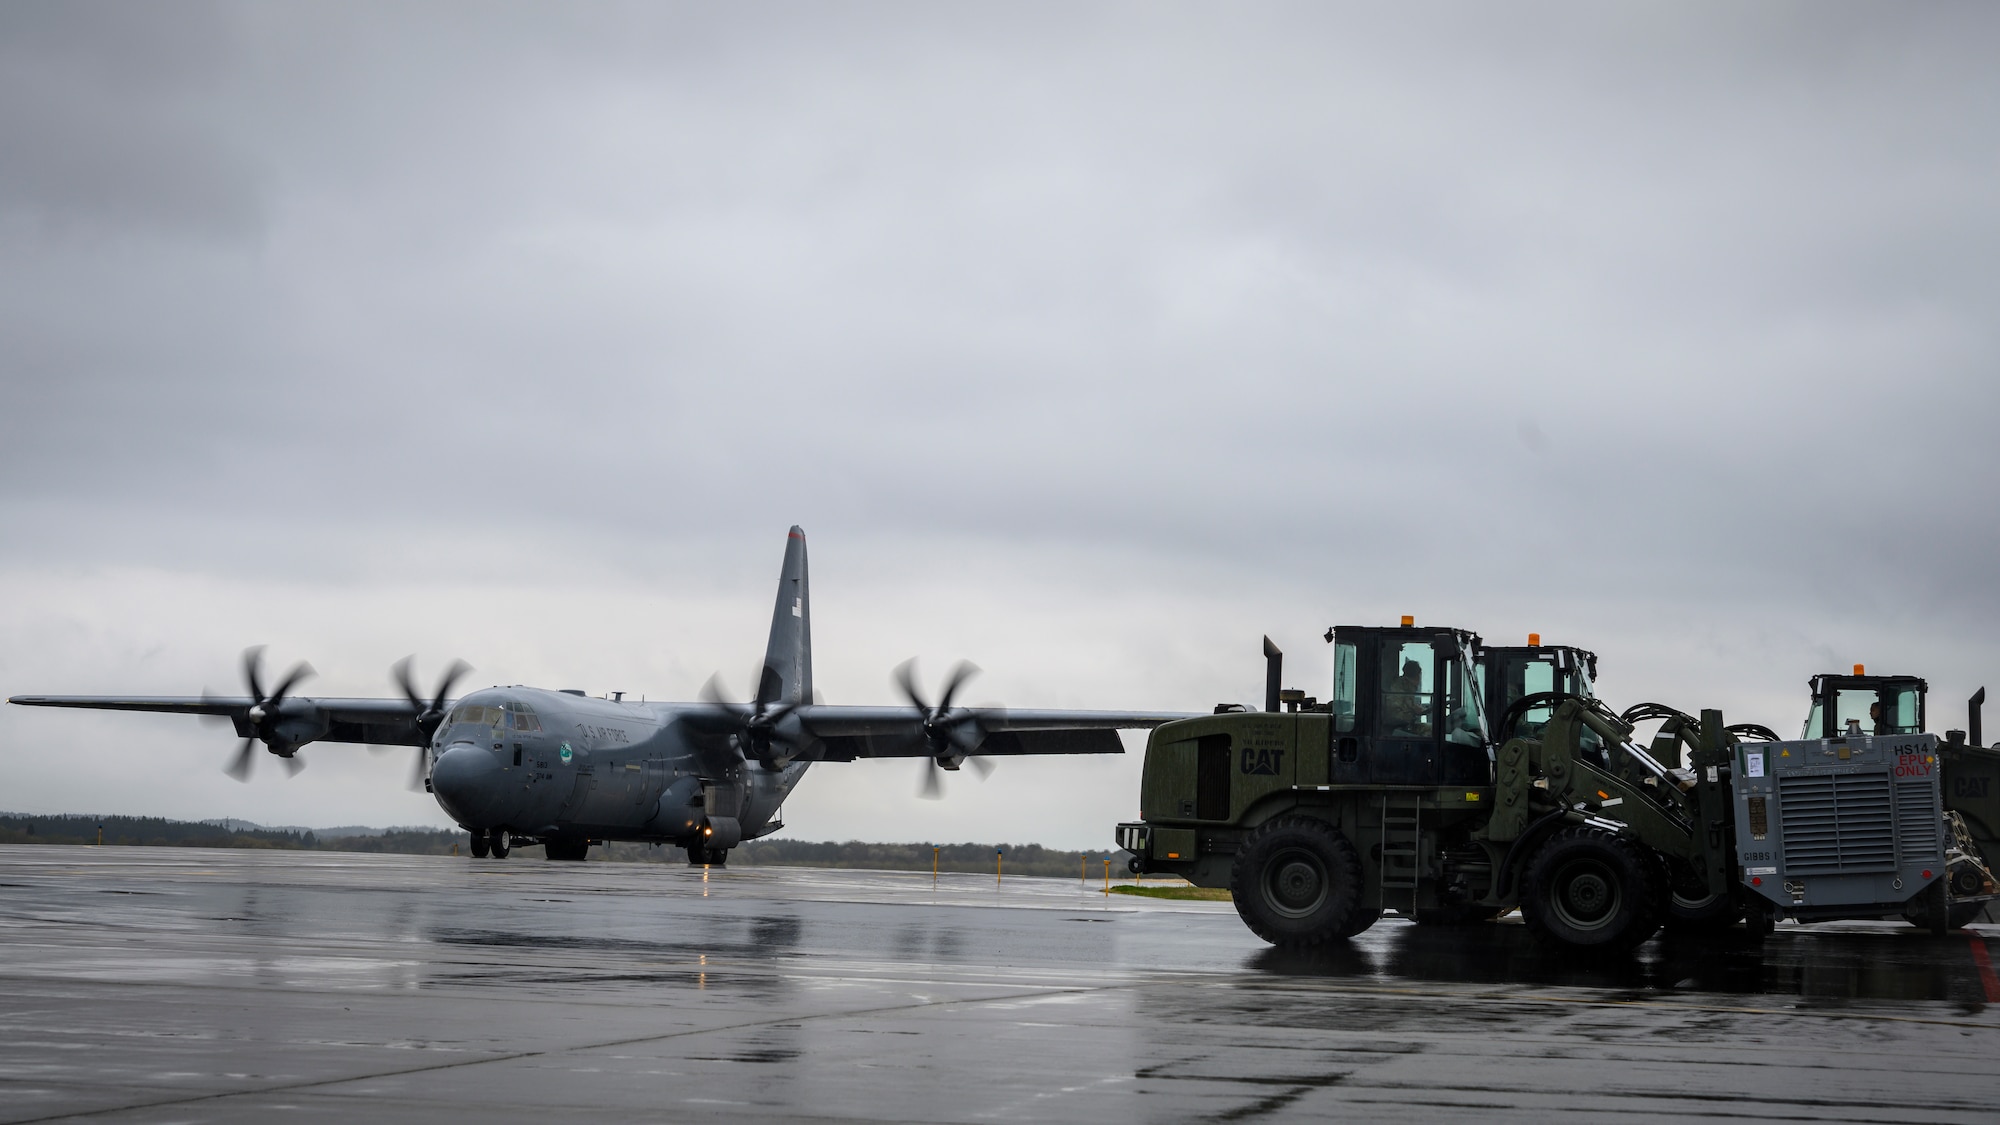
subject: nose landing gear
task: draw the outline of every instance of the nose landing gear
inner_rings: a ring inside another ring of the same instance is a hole
[[[511,848],[508,833],[502,829],[495,829],[489,832],[482,830],[472,830],[470,848],[473,858],[483,858],[490,857],[504,859],[509,855]]]

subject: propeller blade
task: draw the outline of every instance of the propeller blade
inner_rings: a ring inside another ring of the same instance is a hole
[[[412,674],[413,654],[396,662],[392,667],[392,678],[409,702],[421,713],[426,709],[423,698],[419,695],[415,686]]]
[[[962,754],[971,755],[985,740],[986,732],[978,720],[977,713],[967,711],[957,716],[943,728],[944,739]]]
[[[426,771],[428,753],[426,748],[417,746],[414,758],[414,768],[408,786],[411,791],[420,793],[423,789]]]
[[[226,774],[239,782],[248,782],[254,760],[254,749],[256,742],[254,738],[244,738],[238,752],[224,770]]]
[[[261,704],[266,697],[262,689],[259,669],[265,646],[256,645],[245,649],[242,655],[245,679],[254,703]]]
[[[735,703],[729,696],[721,681],[719,673],[715,673],[705,682],[698,694],[703,701],[735,710],[747,710],[743,705]]]
[[[302,661],[291,669],[272,694],[270,702],[274,704],[280,702],[286,698],[293,687],[303,680],[317,674],[308,663]]]
[[[947,678],[937,710],[941,713],[949,711],[953,699],[961,686],[979,673],[980,669],[968,661],[959,661]]]
[[[965,759],[965,763],[973,768],[982,781],[990,777],[996,767],[996,763],[986,757],[970,756]]]
[[[893,674],[893,679],[908,701],[928,717],[933,709],[924,699],[917,685],[914,672],[916,659],[912,658],[895,667]]]
[[[296,754],[288,757],[281,755],[280,760],[289,777],[295,777],[306,768],[307,762]]]
[[[934,759],[925,758],[917,795],[923,800],[938,800],[943,796],[942,771]]]
[[[430,712],[441,712],[444,704],[458,681],[474,669],[464,660],[455,658],[441,677],[438,688],[429,708]]]

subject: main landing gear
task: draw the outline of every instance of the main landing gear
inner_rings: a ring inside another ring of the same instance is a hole
[[[510,838],[507,832],[501,829],[495,829],[490,832],[482,830],[471,831],[470,851],[474,858],[485,858],[489,856],[499,859],[507,858],[511,850]]]

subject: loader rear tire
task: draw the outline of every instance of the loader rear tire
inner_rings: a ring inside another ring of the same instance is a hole
[[[1340,938],[1351,938],[1369,929],[1381,919],[1383,913],[1379,908],[1364,909],[1358,908],[1351,912],[1348,920],[1340,929],[1336,936]]]
[[[1535,938],[1548,946],[1598,952],[1625,952],[1641,944],[1658,931],[1668,896],[1658,864],[1639,846],[1602,830],[1579,826],[1559,831],[1537,852],[1528,866],[1521,903],[1523,918]]]
[[[1359,857],[1352,845],[1331,825],[1308,817],[1286,817],[1268,822],[1254,831],[1239,849],[1231,869],[1230,890],[1236,909],[1247,926],[1271,944],[1287,948],[1309,948],[1344,939],[1367,927],[1356,914],[1368,914],[1357,907],[1364,880]]]

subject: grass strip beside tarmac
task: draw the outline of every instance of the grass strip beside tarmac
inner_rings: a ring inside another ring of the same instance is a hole
[[[1111,893],[1174,900],[1229,901],[1232,896],[1227,889],[1198,887],[1190,885],[1169,885],[1163,886],[1122,884],[1110,887]]]

